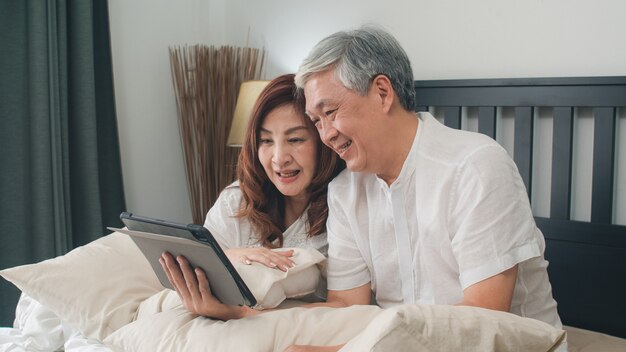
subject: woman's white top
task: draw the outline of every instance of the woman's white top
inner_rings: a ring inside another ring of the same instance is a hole
[[[246,217],[239,218],[234,216],[240,208],[243,199],[238,180],[224,189],[213,206],[207,214],[204,226],[215,238],[223,249],[263,246],[258,237],[253,232],[251,224]],[[308,237],[308,224],[307,207],[301,216],[283,232],[283,248],[314,248],[327,257],[328,245],[326,232],[312,237]],[[321,265],[321,276],[317,291],[305,297],[300,297],[299,300],[313,302],[326,300],[326,279],[325,265]]]
[[[238,182],[234,182],[223,190],[214,205],[207,214],[204,225],[215,238],[223,249],[247,247],[261,246],[259,239],[254,233],[251,224],[246,217],[239,218],[234,216],[240,209],[243,198]],[[283,247],[312,248],[316,249],[326,256],[328,247],[326,232],[309,238],[307,234],[308,228],[308,223],[307,208],[299,218],[284,231],[283,236]]]

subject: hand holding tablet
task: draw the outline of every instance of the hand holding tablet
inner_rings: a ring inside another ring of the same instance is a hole
[[[217,242],[207,229],[199,225],[192,224],[186,225],[163,220],[138,216],[125,212],[119,216],[128,229],[110,229],[129,235],[145,256],[163,286],[167,288],[174,289],[159,260],[164,252],[170,253],[173,259],[183,255],[191,268],[201,268],[206,276],[212,295],[224,304],[254,307],[257,303],[255,298],[245,283],[226,256]]]

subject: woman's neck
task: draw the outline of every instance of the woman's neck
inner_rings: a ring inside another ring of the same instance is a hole
[[[308,205],[310,200],[308,196],[304,197],[285,197],[285,211],[284,218],[285,228],[287,228],[293,224],[302,214]]]

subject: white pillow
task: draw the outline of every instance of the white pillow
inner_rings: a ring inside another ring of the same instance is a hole
[[[46,307],[88,337],[101,339],[133,320],[134,315],[140,303],[163,288],[148,263],[134,243],[126,234],[114,233],[73,250],[65,255],[37,263],[10,268],[0,271],[1,275],[25,293]]]
[[[293,250],[294,254],[290,259],[297,265],[286,272],[275,269],[271,269],[262,264],[254,262],[249,265],[238,262],[233,263],[235,268],[246,283],[257,300],[257,309],[264,309],[277,307],[281,302],[287,298],[298,298],[312,293],[316,291],[319,283],[321,274],[319,266],[325,262],[325,257],[317,250],[310,248],[305,249],[301,248],[283,248],[278,251]]]
[[[378,306],[353,306],[346,308],[296,308],[264,312],[260,315],[248,318],[223,322],[193,315],[181,307],[142,317],[111,334],[104,340],[105,344],[119,350],[139,352],[170,351],[235,351],[239,352],[282,351],[291,344],[336,345],[345,343],[367,326],[369,322],[382,311]]]
[[[133,321],[138,307],[143,301],[159,292],[163,289],[148,262],[129,236],[116,232],[73,250],[65,255],[38,263],[20,266],[0,271],[0,275],[74,327],[87,337],[101,340],[117,329]],[[312,292],[317,288],[320,274],[317,264],[323,263],[325,257],[314,249],[294,249],[294,260],[297,265],[286,273],[258,264],[248,265],[236,264],[237,269],[257,299],[260,307],[274,307],[287,297],[295,297]]]
[[[557,329],[546,323],[533,319],[522,317],[509,313],[467,306],[432,305],[402,305],[386,310],[375,318],[362,332],[343,347],[340,351],[369,351],[376,352],[399,351],[462,351],[466,352],[501,351],[551,351],[562,342],[565,336],[565,331]]]
[[[567,338],[568,348],[570,352],[587,352],[610,351],[626,351],[626,339],[589,330],[577,328],[569,326],[564,326],[564,329],[567,333]]]

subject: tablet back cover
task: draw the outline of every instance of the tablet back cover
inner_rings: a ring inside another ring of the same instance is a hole
[[[188,233],[189,238],[181,237],[180,234],[168,235],[121,229],[110,228],[111,230],[126,234],[130,236],[148,261],[163,286],[167,288],[174,289],[169,280],[159,261],[161,254],[167,251],[175,257],[179,255],[185,256],[193,268],[198,267],[202,268],[207,276],[212,294],[223,303],[231,305],[241,305],[254,306],[256,301],[250,292],[248,298],[240,289],[241,284],[247,291],[247,286],[242,281],[238,284],[235,280],[241,280],[238,274],[233,275],[219,257],[214,248],[210,244],[193,239],[192,235]]]

